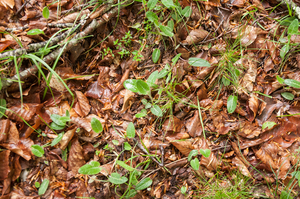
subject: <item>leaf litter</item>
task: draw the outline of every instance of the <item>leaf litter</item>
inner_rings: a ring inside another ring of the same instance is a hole
[[[0,0],[1,58],[0,95],[1,101],[0,116],[0,186],[1,198],[117,198],[121,196],[127,198],[218,198],[218,187],[225,190],[231,186],[252,186],[246,193],[238,196],[242,198],[295,198],[300,190],[296,173],[299,169],[299,91],[298,20],[284,4],[277,6],[278,2],[246,1],[173,1],[169,0],[157,1],[150,0],[144,3],[133,1],[122,2],[119,9],[113,6],[118,1],[79,3],[75,1],[48,2],[36,1],[35,5],[28,2]],[[237,198],[233,194],[227,198]],[[66,31],[69,26],[73,31]]]

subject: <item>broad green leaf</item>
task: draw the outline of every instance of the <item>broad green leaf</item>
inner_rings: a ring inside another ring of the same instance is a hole
[[[35,183],[35,187],[38,188],[40,187],[40,184],[37,180]]]
[[[142,99],[141,102],[145,105],[149,102],[145,99]],[[147,84],[148,82],[149,81],[150,81],[148,77]],[[150,74],[149,78],[151,76]]]
[[[300,88],[300,82],[293,79],[285,79],[284,82],[286,85],[296,88]]]
[[[48,19],[50,15],[49,8],[47,6],[43,8],[42,14],[44,18]]]
[[[151,87],[155,86],[155,83],[157,79],[158,75],[158,71],[155,71],[152,73],[151,74],[148,78],[147,80],[147,84]]]
[[[277,75],[276,78],[279,83],[282,84],[284,83],[284,79]]]
[[[294,171],[291,175],[297,179],[300,180],[300,171]]]
[[[44,34],[43,30],[39,29],[31,29],[33,30],[29,30],[27,33],[27,35],[33,35]]]
[[[49,180],[48,179],[44,179],[41,185],[40,186],[39,190],[38,191],[38,195],[43,195],[46,191],[49,185]]]
[[[177,54],[172,60],[172,65],[175,65],[180,57],[181,55],[181,53]]]
[[[280,21],[280,25],[287,26],[289,26],[292,22],[295,18],[296,20],[296,18],[294,15],[293,17],[289,17],[284,19],[285,20]]]
[[[4,99],[0,99],[0,118],[3,118],[1,117],[5,114],[6,108],[6,100]]]
[[[126,164],[125,162],[117,160],[116,163],[125,169],[131,172],[131,171],[136,170],[134,168]]]
[[[228,78],[222,77],[222,82],[224,86],[229,86],[230,84],[230,80],[226,79]]]
[[[211,64],[207,61],[203,59],[194,57],[190,57],[192,58],[189,58],[188,63],[193,66],[198,67],[211,67]]]
[[[36,156],[38,157],[42,157],[44,155],[44,151],[43,147],[42,147],[38,145],[32,145],[31,148],[32,153]]]
[[[124,142],[124,149],[128,151],[131,150],[132,147],[131,146],[128,142]]]
[[[159,0],[150,0],[147,2],[147,6],[149,10],[152,10],[156,5],[158,1]]]
[[[169,27],[161,25],[159,25],[159,27],[162,32],[164,36],[173,37],[174,35],[173,30]]]
[[[132,198],[137,194],[137,191],[133,189],[132,189],[128,191],[125,197],[125,198],[129,198],[127,199]]]
[[[158,75],[157,78],[158,79],[165,77],[169,72],[168,70],[164,68],[164,69],[161,70]]]
[[[169,20],[167,24],[167,25],[172,31],[174,28],[174,24],[173,20]]]
[[[95,133],[99,133],[103,131],[103,128],[101,123],[98,119],[94,118],[92,118],[91,121],[91,125],[92,129]]]
[[[210,149],[200,149],[199,151],[204,157],[208,158],[209,157],[211,153]]]
[[[278,123],[267,121],[265,122],[264,122],[262,126],[262,130],[266,129],[266,128],[270,129]]]
[[[161,0],[162,4],[168,8],[168,9],[173,8],[175,8],[176,7],[174,3],[173,4],[173,0]]]
[[[67,123],[63,120],[61,120],[62,116],[56,114],[52,114],[50,117],[53,122],[54,122],[59,126],[65,126],[66,124]]]
[[[139,93],[144,95],[149,94],[147,93],[151,90],[150,89],[147,83],[141,80],[137,80],[136,85],[137,88]]]
[[[181,14],[187,18],[191,16],[192,12],[192,10],[190,6],[186,6],[182,11]]]
[[[287,30],[288,35],[293,35],[298,33],[298,29],[299,25],[298,19],[294,19],[291,23],[288,28],[288,32]]]
[[[142,180],[137,184],[135,189],[138,190],[142,190],[147,188],[152,185],[152,179],[148,177],[146,178],[145,178]]]
[[[145,109],[147,109],[151,107],[153,105],[151,103],[148,103],[145,105]]]
[[[293,100],[294,99],[294,95],[291,93],[287,92],[283,92],[282,94],[281,92],[282,97],[283,97],[288,100]]]
[[[195,170],[199,170],[200,163],[199,162],[198,158],[194,158],[196,159],[191,160],[190,163],[193,169]]]
[[[112,143],[115,145],[119,145],[119,141],[117,140],[112,140]]]
[[[137,80],[135,79],[129,79],[125,80],[123,84],[125,88],[133,92],[138,92],[138,90],[136,84]]]
[[[111,173],[111,175],[108,179],[110,182],[117,185],[122,184],[128,181],[128,178],[124,177],[125,176],[121,177],[120,174],[116,173]]]
[[[290,193],[292,192],[288,192],[284,190],[281,191],[280,199],[291,199],[295,198],[291,196]]]
[[[186,186],[182,186],[181,189],[180,189],[182,194],[185,194],[187,190],[187,187]]]
[[[84,165],[78,169],[78,171],[80,174],[89,175],[95,175],[99,173],[101,173],[99,172],[103,169],[100,167],[99,168],[100,164],[100,163],[96,161],[92,161],[89,163]]]
[[[192,157],[196,156],[197,154],[198,156],[198,150],[193,150],[189,153],[188,157],[188,161],[191,161]]]
[[[158,105],[155,105],[150,109],[153,114],[159,117],[161,117],[163,115],[162,112],[162,111]]]
[[[227,103],[227,109],[229,114],[230,112],[230,114],[234,112],[236,108],[237,104],[237,98],[238,100],[237,96],[230,95],[228,98]]]
[[[285,56],[289,51],[289,43],[285,44],[281,49],[280,52],[280,56],[283,60]]]
[[[156,48],[156,50],[155,48],[152,54],[152,59],[154,63],[157,63],[160,57],[161,52],[160,49]]]
[[[129,138],[134,138],[135,136],[135,128],[133,123],[131,122],[130,122],[127,127],[126,132],[126,136]]]
[[[158,17],[154,12],[150,11],[148,11],[147,13],[146,11],[146,16],[148,19],[150,21],[154,23],[156,21],[158,21]]]
[[[50,125],[51,128],[55,130],[61,130],[65,128],[65,125],[63,126],[58,125],[54,122],[53,121]]]
[[[142,109],[141,112],[136,114],[135,116],[136,118],[140,118],[146,116],[147,114],[147,110],[146,109]]]
[[[56,138],[55,137],[51,143],[51,145],[52,147],[59,143],[61,140],[64,134],[64,132],[63,132],[59,134],[58,135]]]

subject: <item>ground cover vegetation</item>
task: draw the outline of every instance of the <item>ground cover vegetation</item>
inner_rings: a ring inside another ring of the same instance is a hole
[[[300,107],[298,103],[300,86],[299,23],[300,9],[297,1],[221,0],[112,0],[80,1],[66,0],[58,1],[0,0],[0,185],[1,199],[68,198],[268,198],[290,199],[299,198],[300,186],[299,154],[300,150]]]

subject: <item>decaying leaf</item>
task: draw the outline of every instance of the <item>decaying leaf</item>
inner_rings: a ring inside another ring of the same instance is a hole
[[[74,175],[78,173],[78,169],[85,164],[85,162],[83,154],[83,149],[78,140],[78,138],[74,138],[71,143],[72,143],[71,146],[68,158],[68,169],[70,172],[71,170]]]
[[[201,41],[205,38],[207,37],[208,33],[207,31],[201,28],[193,30],[192,30],[187,37],[185,41],[183,41],[183,43],[187,43],[189,45],[196,44]]]

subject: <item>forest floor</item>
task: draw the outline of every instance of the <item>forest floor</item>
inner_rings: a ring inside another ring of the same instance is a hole
[[[57,1],[45,0],[0,0],[0,151],[0,199],[69,198],[215,198],[278,198],[283,199],[300,198],[300,155],[300,92],[300,42],[299,21],[297,17],[297,1],[221,0],[198,1],[188,0],[130,0],[86,1],[64,0]]]

